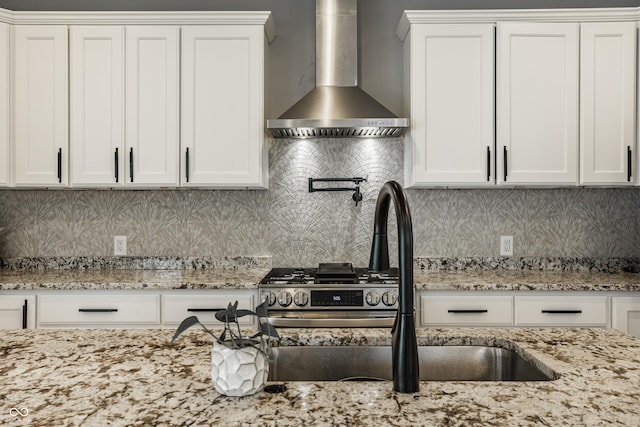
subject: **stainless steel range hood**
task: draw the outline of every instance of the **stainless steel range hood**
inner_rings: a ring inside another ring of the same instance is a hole
[[[397,117],[372,97],[357,86],[358,79],[357,30],[357,0],[316,0],[316,87],[277,119],[267,120],[267,126],[273,137],[277,138],[396,137],[401,136],[408,123],[408,119]]]

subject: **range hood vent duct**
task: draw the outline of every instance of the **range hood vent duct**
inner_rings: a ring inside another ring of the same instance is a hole
[[[394,114],[357,86],[358,80],[357,29],[357,11],[356,0],[316,0],[316,87],[277,119],[267,120],[267,127],[274,138],[353,138],[396,137],[401,136],[408,123],[407,118],[397,118]]]

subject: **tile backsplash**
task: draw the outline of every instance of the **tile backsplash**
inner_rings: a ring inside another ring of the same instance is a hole
[[[270,145],[270,190],[261,190],[6,190],[0,191],[0,247],[0,257],[108,256],[113,254],[113,235],[127,235],[127,255],[138,256],[222,257],[231,256],[272,256],[273,266],[296,265],[307,266],[328,261],[349,261],[361,266],[368,263],[375,203],[379,189],[388,179],[402,181],[403,148],[401,139],[341,140],[275,140]],[[514,235],[514,257],[639,257],[640,189],[565,188],[561,189],[450,189],[408,190],[413,219],[415,255],[421,257],[498,257],[500,235]],[[351,177],[367,177],[361,188],[365,200],[356,206],[349,192],[328,192],[308,193],[308,178]],[[394,222],[388,227],[395,236]]]

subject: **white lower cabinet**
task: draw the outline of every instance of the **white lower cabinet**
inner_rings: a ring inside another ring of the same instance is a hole
[[[27,295],[16,293],[7,293],[0,295],[0,329],[39,328],[176,328],[184,318],[195,315],[206,325],[212,327],[220,327],[221,323],[214,318],[215,312],[227,308],[228,304],[238,302],[238,309],[255,310],[257,298],[257,290],[248,289],[234,290],[216,290],[197,291],[186,290],[150,291],[127,291],[84,290],[42,291]],[[253,327],[257,324],[254,316],[244,316],[239,321],[241,326]]]
[[[182,320],[190,316],[196,315],[202,323],[208,326],[215,327],[222,324],[214,318],[216,312],[222,310],[226,309],[229,303],[233,304],[238,300],[238,309],[255,310],[257,294],[254,290],[235,290],[233,291],[205,291],[201,292],[195,291],[178,291],[175,293],[164,293],[162,296],[162,321],[163,327],[175,328]],[[255,322],[255,316],[247,316],[239,318],[240,325],[249,326],[253,326]]]
[[[423,295],[420,302],[421,312],[421,326],[509,326],[513,324],[513,297],[509,296],[454,296],[432,295]]]
[[[36,325],[36,299],[35,295],[2,295],[0,298],[0,329],[21,329],[34,328]]]
[[[536,292],[534,296],[527,292],[507,291],[492,295],[487,292],[438,292],[420,291],[419,298],[420,325],[427,327],[507,327],[511,326],[524,327],[607,327],[611,324],[610,295],[605,293],[573,292]],[[624,321],[640,334],[640,298],[636,298],[635,308],[629,311],[629,321]]]
[[[588,326],[605,327],[609,324],[608,296],[578,296],[566,295],[560,296],[553,295],[539,296],[515,296],[515,326]]]
[[[640,297],[612,297],[612,328],[619,330],[640,338]]]
[[[137,293],[121,292],[123,293],[91,291],[73,292],[58,291],[50,293],[39,295],[37,305],[39,328],[97,328],[101,327],[112,328],[149,328],[160,326],[160,293]]]
[[[216,311],[224,309],[237,301],[240,309],[254,310],[258,302],[258,293],[256,289],[211,290],[117,291],[92,290],[42,291],[32,293],[8,292],[0,295],[0,329],[45,328],[175,328],[187,317],[195,315],[207,326],[219,328],[220,324],[214,317]],[[574,292],[536,292],[534,296],[527,292],[501,292],[493,294],[486,292],[443,292],[419,291],[417,295],[419,322],[421,327],[510,327],[612,327],[640,338],[640,296],[636,293]],[[250,327],[255,326],[255,317],[247,316],[240,319],[240,325]]]

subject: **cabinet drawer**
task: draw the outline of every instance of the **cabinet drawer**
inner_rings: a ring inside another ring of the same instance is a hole
[[[465,325],[466,326],[513,325],[513,305],[511,296],[436,296],[422,295],[421,300],[421,321],[423,326]]]
[[[184,295],[174,294],[163,294],[162,299],[163,325],[176,326],[187,317],[195,315],[206,325],[216,326],[222,324],[214,318],[215,312],[227,308],[228,304],[238,301],[238,308],[242,309],[255,310],[254,297],[254,293],[202,293],[190,292]],[[254,325],[255,316],[246,316],[239,319],[240,325]]]
[[[543,296],[539,297],[515,296],[515,321],[517,326],[608,326],[608,317],[607,296],[602,296],[593,297],[589,296]]]
[[[97,326],[116,327],[122,327],[140,325],[160,325],[160,310],[159,295],[99,294],[92,295],[43,295],[38,298],[38,317],[40,326],[63,326],[67,325],[76,327],[81,326],[93,327]]]

